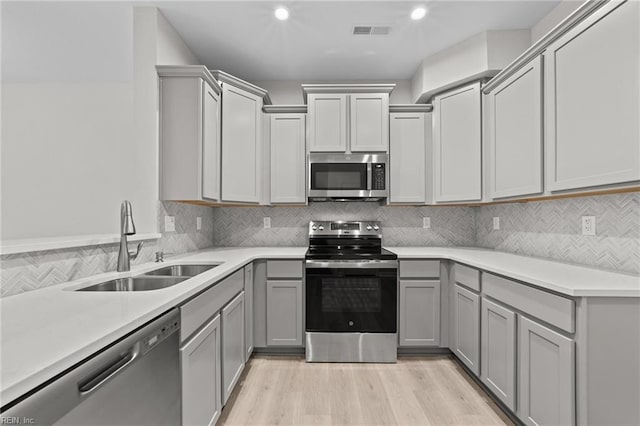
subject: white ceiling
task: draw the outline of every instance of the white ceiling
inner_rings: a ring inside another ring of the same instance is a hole
[[[248,80],[344,80],[367,79],[407,79],[412,77],[422,59],[484,30],[529,29],[558,4],[558,0],[524,1],[515,0],[491,1],[474,0],[470,1],[290,1],[286,2],[256,1],[154,2],[200,60],[210,68],[219,68]],[[391,33],[387,36],[355,36],[351,34],[353,25],[391,25]],[[425,3],[430,13],[421,21],[411,21],[409,15],[413,8]],[[274,8],[283,4],[290,10],[290,19],[284,22],[276,20],[273,15]]]

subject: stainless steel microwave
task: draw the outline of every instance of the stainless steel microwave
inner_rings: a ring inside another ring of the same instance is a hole
[[[388,154],[334,154],[314,153],[309,155],[309,186],[308,197],[310,201],[330,201],[334,200],[347,201],[378,201],[388,197]]]

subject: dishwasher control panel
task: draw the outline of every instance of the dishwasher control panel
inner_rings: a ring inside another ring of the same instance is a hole
[[[180,323],[179,318],[175,318],[165,323],[160,327],[153,332],[141,340],[142,347],[141,349],[143,355],[152,349],[161,342],[168,338],[169,336],[178,331],[180,327]]]

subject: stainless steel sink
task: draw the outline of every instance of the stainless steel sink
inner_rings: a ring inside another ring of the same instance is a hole
[[[178,265],[168,266],[148,272],[147,272],[142,275],[146,276],[162,276],[185,277],[192,277],[207,271],[217,266],[219,266],[215,264],[211,265]]]
[[[170,277],[166,276],[162,277],[144,276],[137,276],[139,277],[123,278],[109,281],[78,289],[75,291],[145,291],[156,290],[171,287],[189,278],[187,277]]]

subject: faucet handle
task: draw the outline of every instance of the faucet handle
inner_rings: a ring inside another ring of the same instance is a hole
[[[156,258],[155,263],[164,262],[164,252],[162,251],[158,251],[156,252],[155,253]]]
[[[143,241],[141,241],[137,246],[137,247],[136,251],[129,251],[129,256],[131,260],[135,260],[138,256],[140,253],[141,249],[143,245]]]

